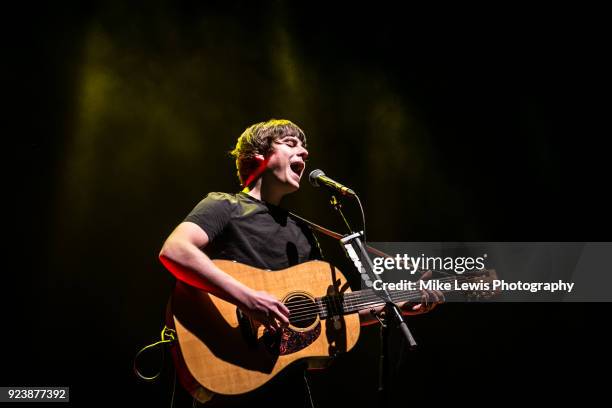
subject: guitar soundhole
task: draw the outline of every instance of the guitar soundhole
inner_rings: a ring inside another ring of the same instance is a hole
[[[290,311],[290,321],[291,325],[299,329],[305,329],[310,327],[317,321],[318,315],[318,308],[313,298],[306,295],[297,293],[299,294],[291,294],[284,302],[284,303]]]

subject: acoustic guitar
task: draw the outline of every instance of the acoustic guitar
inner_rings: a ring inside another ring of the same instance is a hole
[[[385,305],[372,289],[352,291],[344,275],[335,267],[325,261],[311,261],[278,271],[267,271],[228,260],[213,260],[218,267],[251,288],[264,290],[282,301],[290,311],[290,325],[272,334],[261,325],[252,321],[234,305],[215,296],[178,281],[167,308],[167,326],[176,330],[177,341],[171,348],[178,377],[182,385],[200,402],[208,401],[214,394],[235,395],[246,393],[263,385],[291,364],[299,360],[306,360],[309,368],[324,368],[334,356],[351,350],[357,342],[360,332],[359,311]],[[421,298],[421,291],[390,291],[395,302],[413,301],[418,302]],[[452,279],[473,279],[466,276]]]

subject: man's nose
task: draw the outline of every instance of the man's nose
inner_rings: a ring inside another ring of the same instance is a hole
[[[308,152],[304,147],[300,146],[300,150],[298,154],[296,154],[302,158],[302,160],[306,160],[308,156]]]

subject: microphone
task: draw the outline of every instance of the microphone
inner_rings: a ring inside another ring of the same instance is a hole
[[[309,180],[311,184],[315,187],[319,187],[319,183],[346,196],[356,196],[355,192],[349,188],[333,180],[325,175],[323,171],[319,169],[315,169],[309,173]]]

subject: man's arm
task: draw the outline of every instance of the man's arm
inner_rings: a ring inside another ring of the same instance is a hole
[[[253,290],[218,268],[202,250],[210,242],[207,233],[195,223],[189,222],[183,222],[176,227],[166,240],[159,254],[159,258],[163,265],[178,279],[190,285],[211,293],[237,306],[251,317],[273,330],[278,328],[279,324],[284,325],[289,323],[288,317],[289,311],[279,300],[267,293]]]

